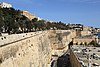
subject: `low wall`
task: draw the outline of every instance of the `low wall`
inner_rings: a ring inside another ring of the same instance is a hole
[[[1,36],[0,39],[0,46],[1,46],[5,44],[9,43],[23,39],[29,37],[40,34],[44,31],[38,31],[40,32],[36,32],[32,33],[34,32],[28,33],[16,34],[9,35]]]
[[[78,60],[78,59],[72,49],[70,49],[70,58],[71,66],[74,67],[81,67],[81,65]]]
[[[87,43],[88,44],[92,41],[94,40],[95,42],[95,39],[83,38],[84,39],[76,38],[74,39],[74,43],[82,44],[80,43],[84,44]]]

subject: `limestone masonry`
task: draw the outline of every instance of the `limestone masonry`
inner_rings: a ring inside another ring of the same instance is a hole
[[[5,36],[0,37],[1,38],[0,43],[0,67],[50,67],[50,66],[52,55],[57,55],[59,56],[63,54],[68,48],[69,47],[66,47],[71,40],[71,37],[72,39],[75,35],[72,36],[73,33],[74,35],[74,32],[65,30],[60,31],[56,30],[54,31],[50,30],[52,31],[45,31],[35,32],[29,33],[17,34]]]

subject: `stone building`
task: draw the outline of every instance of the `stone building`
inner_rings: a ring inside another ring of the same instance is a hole
[[[22,14],[23,15],[24,15],[31,20],[34,18],[35,18],[37,17],[33,15],[27,11],[24,11],[23,9]]]
[[[70,29],[76,30],[79,29],[82,31],[83,29],[83,25],[81,24],[69,24],[67,25],[69,28]]]
[[[23,9],[22,14],[22,15],[26,16],[28,19],[32,20],[34,18],[38,18],[38,20],[41,20],[41,18],[37,17],[34,15],[33,15],[27,11],[24,11]]]
[[[11,8],[13,6],[11,4],[4,2],[3,1],[0,5],[1,8]]]

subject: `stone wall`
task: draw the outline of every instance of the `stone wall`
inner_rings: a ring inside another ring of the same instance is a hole
[[[89,31],[81,31],[81,36],[91,35],[92,33]]]
[[[52,55],[56,55],[60,56],[64,54],[68,49],[68,44],[72,41],[72,37],[73,39],[76,35],[75,36],[76,32],[75,31],[63,30],[61,31],[57,30],[55,31],[50,31],[51,34],[49,34],[49,38],[51,43]],[[56,33],[56,34],[55,35],[55,33]]]
[[[1,65],[0,67],[47,67],[47,63],[48,64],[50,60],[49,58],[50,54],[49,56],[50,52],[50,42],[48,38],[48,34],[47,33],[49,32],[43,32],[42,34],[36,35],[27,39],[22,40],[8,45],[6,46],[0,47],[0,57]]]
[[[88,44],[93,40],[95,39],[87,39],[89,38],[81,39],[77,38],[75,39],[74,40],[74,44],[77,43],[78,44],[82,44],[80,43],[84,44],[87,43]]]
[[[21,34],[21,37],[19,34],[17,35],[16,33],[17,38],[16,36],[14,40],[12,37],[13,40],[13,42],[9,40],[12,38],[7,39],[7,42],[4,44],[2,43],[3,46],[0,46],[0,67],[50,67],[51,58],[54,50],[57,50],[60,46],[61,48],[66,46],[69,44],[66,44],[71,41],[69,41],[66,39],[69,39],[70,36],[71,38],[69,31],[63,31],[59,33],[58,32],[60,31],[41,31],[39,32],[29,33]],[[58,46],[54,47],[55,46],[51,47],[56,44]],[[3,39],[2,42],[4,42]],[[66,40],[68,41],[68,42],[66,42]],[[11,35],[12,36],[13,38],[13,35]],[[11,36],[6,36],[9,37]],[[17,36],[19,35],[19,37]],[[24,35],[24,39],[23,37]],[[63,51],[62,53],[64,53]],[[5,40],[6,42],[6,39]],[[67,48],[66,49],[67,51]]]
[[[76,55],[75,54],[71,48],[70,51],[70,58],[71,66],[74,67],[81,67],[81,64],[80,64],[78,59]]]
[[[43,32],[41,31],[37,32],[32,33],[34,32],[27,33],[17,34],[8,35],[4,35],[0,37],[0,46],[4,45],[5,44],[9,43],[23,39],[29,37],[40,34]]]
[[[87,46],[90,42],[94,41],[98,43],[98,37],[96,36],[89,38],[88,37],[82,38],[74,38],[74,42],[73,40],[74,44],[80,45],[81,44],[87,44]]]

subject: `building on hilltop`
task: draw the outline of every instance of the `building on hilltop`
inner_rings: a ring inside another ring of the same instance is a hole
[[[34,15],[33,15],[27,11],[24,11],[23,9],[22,14],[22,15],[26,16],[28,19],[32,20],[34,18],[38,18],[39,21],[41,18],[37,17]]]
[[[0,3],[0,7],[3,8],[11,8],[13,6],[10,4],[5,2],[1,2],[3,3]]]
[[[67,25],[69,28],[70,29],[76,30],[79,29],[82,31],[83,29],[83,25],[81,24],[67,24]]]
[[[83,31],[83,25],[81,24],[67,24],[67,27],[71,30],[75,30],[76,32],[76,36],[79,37],[81,36],[81,31]]]

